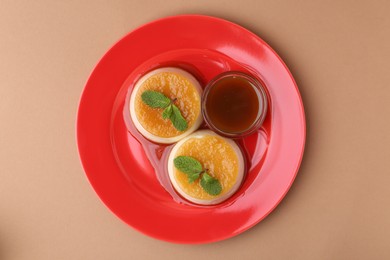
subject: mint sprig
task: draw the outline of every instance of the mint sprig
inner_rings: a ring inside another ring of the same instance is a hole
[[[175,128],[180,131],[185,131],[188,127],[188,123],[182,115],[178,107],[174,103],[175,99],[171,100],[163,94],[159,92],[150,90],[146,90],[141,94],[141,98],[144,103],[149,106],[153,108],[164,108],[162,115],[163,119],[169,119],[172,123]]]
[[[201,177],[200,183],[201,187],[209,194],[214,196],[220,194],[222,190],[222,186],[218,180],[207,173],[208,170],[206,169],[203,170],[201,163],[194,158],[189,156],[179,156],[174,159],[174,164],[176,168],[187,175],[189,183],[192,183]]]

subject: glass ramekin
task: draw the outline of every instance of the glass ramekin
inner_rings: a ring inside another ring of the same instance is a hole
[[[231,138],[241,138],[249,135],[253,133],[258,130],[261,126],[266,116],[268,105],[267,97],[265,89],[262,83],[261,83],[256,79],[254,77],[242,72],[236,71],[229,71],[220,74],[213,78],[207,85],[202,95],[202,113],[205,121],[210,128],[217,133],[223,136]],[[220,129],[214,125],[207,112],[207,106],[206,106],[208,95],[210,91],[220,80],[225,79],[230,77],[239,78],[248,81],[253,88],[257,95],[259,103],[259,108],[257,116],[251,126],[244,130],[239,132],[227,132]]]

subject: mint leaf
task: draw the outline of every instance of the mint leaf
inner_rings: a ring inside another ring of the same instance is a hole
[[[159,92],[155,91],[147,90],[143,92],[141,96],[143,102],[149,106],[153,108],[165,108],[170,105],[171,101],[170,99],[163,94]]]
[[[172,105],[169,105],[169,106],[165,108],[162,114],[163,119],[166,119],[171,117],[173,111],[172,109]]]
[[[179,156],[174,159],[174,163],[175,167],[184,173],[187,174],[189,183],[193,183],[195,181],[200,177],[200,173],[202,172],[202,167],[201,163],[194,158],[189,156]]]
[[[219,181],[215,178],[211,176],[206,172],[204,172],[201,179],[200,184],[205,191],[209,194],[214,196],[220,194],[222,190],[222,187]]]
[[[188,127],[188,125],[186,121],[182,115],[179,109],[176,105],[172,104],[172,113],[170,119],[175,128],[180,131],[185,131]]]
[[[200,174],[202,170],[202,166],[201,163],[194,158],[189,156],[179,156],[174,159],[174,164],[176,168],[184,173],[189,175]]]
[[[202,166],[199,161],[194,158],[190,156],[177,156],[173,161],[174,164],[177,169],[186,174],[187,174],[189,184],[190,183],[192,183],[198,179],[199,179],[200,174],[202,171]]]

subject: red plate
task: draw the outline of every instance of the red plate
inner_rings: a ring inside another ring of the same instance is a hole
[[[249,31],[235,24],[218,18],[194,15],[185,15],[166,18],[145,25],[130,33],[113,46],[97,64],[86,85],[80,101],[77,123],[77,141],[82,164],[91,184],[102,201],[120,218],[134,228],[155,238],[178,243],[205,243],[222,240],[237,235],[258,223],[274,209],[285,195],[292,184],[297,173],[303,155],[305,139],[305,120],[303,106],[299,92],[293,78],[284,63],[272,49],[261,39]],[[206,207],[199,207],[177,202],[160,183],[141,145],[127,130],[123,112],[127,92],[137,78],[149,70],[164,65],[181,67],[194,73],[203,84],[219,73],[229,70],[242,70],[250,72],[264,82],[267,88],[270,105],[267,117],[261,130],[244,140],[251,166],[240,190],[227,202],[216,206]]]

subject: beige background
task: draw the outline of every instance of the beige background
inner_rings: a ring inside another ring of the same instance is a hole
[[[30,1],[0,0],[0,259],[222,259],[285,259],[390,259],[390,85],[390,5],[388,1],[216,1],[107,1]],[[294,185],[281,205],[265,220],[247,232],[234,238],[213,244],[192,246],[171,244],[147,237],[128,227],[107,210],[95,194],[86,179],[79,161],[75,139],[75,123],[78,101],[84,84],[95,64],[108,48],[126,33],[147,22],[161,17],[185,13],[198,13],[218,16],[240,24],[255,32],[270,44],[286,62],[296,79],[304,100],[307,118],[307,146],[301,169]]]

